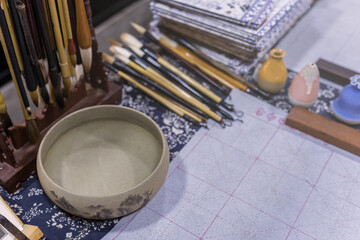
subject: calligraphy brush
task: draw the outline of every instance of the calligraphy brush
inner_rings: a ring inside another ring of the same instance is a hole
[[[21,61],[23,65],[24,72],[23,76],[25,80],[26,84],[26,88],[28,89],[30,97],[35,105],[38,106],[38,96],[37,85],[34,74],[33,70],[30,64],[30,60],[26,48],[20,22],[17,14],[15,4],[13,1],[9,1],[9,6],[11,15],[9,20],[13,22],[14,29],[8,28],[9,32],[15,32],[17,41],[13,41],[13,45],[14,49],[20,49],[20,56],[16,57],[22,59]],[[2,4],[5,6],[6,3],[2,0]],[[5,7],[3,11],[9,10]],[[18,45],[15,44],[18,43]]]
[[[44,21],[46,28],[48,38],[50,45],[51,51],[53,52],[53,56],[57,56],[57,54],[55,40],[53,28],[51,21],[50,12],[48,5],[48,0],[40,0],[41,2],[41,8],[40,8],[42,12],[42,17],[41,21],[39,17],[38,15],[38,25],[42,21]],[[57,60],[56,63],[57,68],[59,67],[58,64]],[[35,5],[35,9],[37,12],[37,8]],[[37,3],[35,2],[37,1],[33,0],[35,4]],[[46,53],[46,49],[45,47],[45,51]]]
[[[1,3],[5,16],[6,21],[9,29],[12,42],[12,44],[13,44],[16,56],[21,73],[24,74],[24,69],[20,51],[18,46],[19,46],[17,39],[12,22],[12,18],[7,5],[5,1],[4,4]]]
[[[112,45],[118,46],[119,47],[123,47],[123,44],[113,39],[108,39],[108,42]]]
[[[41,42],[40,41],[36,25],[35,18],[33,14],[33,9],[32,4],[30,0],[12,0],[15,1],[17,7],[19,4],[19,7],[24,4],[25,5],[24,7],[26,11],[26,13],[28,24],[29,29],[27,30],[31,32],[31,35],[34,40],[32,40],[36,43],[35,46],[34,46],[37,53],[38,58],[43,58],[44,56],[43,50],[40,44],[39,45],[37,44]]]
[[[83,0],[75,0],[76,12],[76,19],[77,23],[76,27],[77,31],[77,38],[80,49],[83,65],[85,73],[89,73],[91,69],[92,61],[92,38],[88,22],[85,8]]]
[[[71,27],[72,34],[75,47],[76,47],[76,61],[77,59],[76,65],[81,65],[82,63],[81,54],[80,56],[80,51],[77,39],[76,18],[75,9],[74,11],[75,6],[75,2],[72,0],[67,0]]]
[[[240,76],[231,71],[231,70],[221,63],[214,60],[202,52],[202,51],[192,44],[183,39],[179,38],[178,41],[179,43],[190,50],[205,61],[213,66],[217,68],[238,81],[242,83],[252,90],[255,93],[261,96],[266,99],[270,98],[270,94],[265,92],[257,87],[257,86],[249,82]]]
[[[234,118],[228,113],[224,110],[219,107],[215,102],[205,96],[200,94],[200,93],[195,90],[180,78],[179,77],[168,70],[155,60],[149,56],[144,54],[140,49],[138,49],[130,47],[140,58],[148,63],[155,69],[159,72],[161,73],[178,86],[193,96],[193,97],[207,105],[213,110],[217,111],[224,117],[230,120],[234,120]]]
[[[204,122],[206,122],[209,117],[205,114],[194,107],[173,94],[164,88],[149,79],[143,75],[140,74],[129,67],[122,62],[104,53],[103,54],[103,58],[106,63],[110,64],[113,68],[123,72],[137,79],[143,85],[159,94],[164,96],[169,101],[177,106],[183,110],[190,113]],[[200,124],[207,128],[206,124]]]
[[[42,11],[41,0],[34,0],[35,6],[35,11],[37,14],[39,22],[38,22],[42,36],[45,49],[48,61],[50,76],[51,83],[53,88],[53,92],[55,97],[56,102],[61,108],[64,107],[64,101],[61,89],[61,78],[58,73],[57,62],[57,60],[54,54],[49,38],[48,32]]]
[[[176,42],[165,36],[165,35],[161,34],[159,41],[161,45],[165,46],[169,49],[180,58],[184,59],[186,61],[195,66],[207,75],[218,81],[218,82],[231,89],[238,88],[242,90],[247,90],[243,88],[242,89],[243,85],[242,84],[232,79],[228,79],[223,76],[220,75],[218,71],[214,68],[206,64],[206,65],[199,59],[193,54],[185,48],[180,45]]]
[[[7,106],[6,106],[4,97],[0,91],[0,120],[5,131],[8,135],[8,128],[12,126],[13,126],[12,120],[7,112]]]
[[[144,28],[132,22],[131,24],[134,28],[134,29],[159,46],[169,54],[174,57],[181,62],[188,68],[190,69],[194,72],[199,76],[200,76],[202,80],[205,80],[207,84],[218,90],[222,93],[226,95],[228,95],[230,92],[231,87],[225,86],[215,81],[211,78],[209,77],[201,71],[196,67],[191,64],[184,59],[180,57],[176,54],[170,49],[166,46],[160,43],[160,41]]]
[[[201,95],[190,86],[186,83],[181,80],[178,76],[169,71],[157,62],[152,58],[148,56],[144,56],[144,54],[138,49],[132,49],[130,46],[130,51],[132,51],[155,68],[156,69],[164,74],[181,88],[186,91],[190,94],[196,99],[204,103],[209,106],[211,110],[213,110],[217,111],[224,117],[230,120],[234,120],[234,118],[228,113],[224,110],[219,107],[216,103],[209,99],[208,99]],[[110,43],[115,43],[117,47],[118,46],[122,46],[122,44],[114,40],[111,40]]]
[[[63,40],[63,44],[65,47],[65,55],[69,71],[70,71],[70,74],[72,77],[75,76],[74,68],[72,64],[72,62],[70,58],[68,42],[68,33],[66,23],[65,15],[63,7],[62,0],[57,0],[57,7],[58,11],[57,11],[60,22],[59,24],[61,28],[61,33],[60,31]],[[70,83],[71,86],[71,81],[69,77]],[[69,89],[70,91],[70,87],[69,85]]]
[[[104,61],[109,63],[114,67],[117,69],[122,71],[132,76],[141,81],[142,84],[152,88],[161,94],[166,96],[166,97],[170,98],[174,101],[185,107],[193,112],[199,117],[205,121],[210,117],[192,105],[175,95],[165,88],[151,80],[145,76],[139,73],[124,63],[120,60],[110,56],[108,54],[104,53],[102,54]]]
[[[48,104],[49,102],[49,96],[46,88],[45,83],[41,69],[38,59],[35,46],[30,30],[26,8],[27,8],[22,0],[16,0],[16,6],[13,1],[9,1],[9,6],[12,13],[12,16],[18,40],[19,40],[19,46],[23,59],[25,71],[25,78],[27,87],[30,93],[30,96],[34,103],[34,97],[37,102],[38,100],[38,92],[31,92],[31,89],[37,89],[37,85],[39,85],[40,94],[45,103]],[[31,67],[30,62],[32,63],[33,68]],[[14,45],[14,49],[18,46]],[[27,46],[26,50],[25,42]]]
[[[143,85],[130,76],[112,66],[112,65],[106,62],[105,64],[108,68],[116,73],[124,79],[129,82],[160,103],[166,107],[170,110],[174,112],[181,117],[185,118],[187,120],[196,124],[200,125],[202,124],[202,120],[196,116],[192,114],[192,113],[181,108],[175,104],[169,99],[157,93],[144,85]],[[206,126],[205,124],[204,127]]]
[[[7,60],[8,66],[10,70],[16,90],[20,100],[21,106],[25,120],[27,133],[29,138],[30,142],[36,142],[39,137],[39,131],[33,118],[32,118],[30,106],[26,94],[21,77],[21,73],[19,68],[14,49],[12,44],[10,35],[2,8],[0,6],[0,39],[5,56]],[[1,5],[5,4],[2,0]]]
[[[195,80],[167,61],[163,58],[158,56],[152,52],[149,48],[145,47],[140,41],[130,34],[126,33],[122,33],[120,37],[124,43],[137,49],[141,50],[143,53],[143,57],[147,56],[153,59],[177,76],[194,88],[199,92],[209,98],[216,103],[221,105],[230,111],[234,111],[233,106],[227,103],[214,93]],[[139,54],[142,53],[138,50]]]
[[[73,66],[76,66],[77,61],[76,56],[76,47],[73,38],[71,23],[69,12],[69,9],[67,0],[59,0],[62,1],[64,15],[67,33],[68,43],[68,51],[70,56],[71,62]]]
[[[60,67],[63,79],[64,89],[65,89],[64,94],[66,98],[69,95],[71,86],[70,71],[69,65],[68,65],[65,52],[64,50],[63,41],[61,33],[59,21],[56,6],[55,0],[49,0],[49,4],[50,14],[52,21],[54,30],[55,38],[56,43],[60,61]]]
[[[39,66],[35,66],[35,70],[37,75],[38,75],[38,83],[40,90],[40,93],[45,103],[47,103],[50,101],[47,101],[48,96],[47,92],[45,93],[44,89],[45,85],[48,81],[48,74],[45,65],[44,60],[45,56],[43,51],[42,46],[37,29],[35,17],[33,14],[33,8],[30,0],[24,0],[24,1],[26,8],[27,19],[29,24],[30,30],[35,47]],[[40,77],[40,72],[42,75],[42,77]],[[42,94],[41,92],[42,90],[43,92]]]
[[[135,57],[127,50],[123,48],[113,46],[109,49],[116,54],[119,59],[132,68],[156,82],[176,95],[194,106],[205,113],[218,122],[222,122],[222,117],[214,112],[207,106],[202,103],[198,100],[193,97],[188,93],[173,83],[168,80],[151,68],[147,66],[144,62],[139,59]]]

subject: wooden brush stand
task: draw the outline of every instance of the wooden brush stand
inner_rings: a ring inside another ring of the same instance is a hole
[[[29,143],[26,131],[25,122],[22,122],[9,128],[9,135],[6,135],[5,130],[0,123],[0,185],[4,187],[10,193],[14,192],[21,187],[21,183],[36,171],[36,156],[41,140],[52,125],[65,116],[73,112],[86,107],[105,104],[119,104],[122,97],[122,86],[108,81],[108,73],[103,64],[101,54],[98,50],[98,44],[96,40],[91,17],[90,0],[84,0],[90,28],[92,36],[93,59],[91,72],[83,77],[71,90],[69,96],[65,101],[65,108],[60,108],[54,104],[46,105],[34,112],[33,117],[40,131],[40,139],[35,143]]]

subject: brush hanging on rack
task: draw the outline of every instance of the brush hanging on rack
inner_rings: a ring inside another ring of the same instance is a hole
[[[90,5],[89,1],[76,0],[77,9],[66,0],[1,0],[0,17],[0,37],[10,68],[19,97],[25,121],[13,125],[7,111],[5,100],[0,92],[0,151],[4,154],[0,154],[0,185],[10,192],[14,192],[20,187],[22,182],[35,172],[35,161],[38,147],[47,130],[58,120],[75,111],[85,107],[102,104],[119,104],[122,96],[122,89],[121,85],[109,82],[107,78],[107,72],[102,61],[102,55],[99,51],[92,23]],[[85,75],[80,76],[75,85],[69,83],[72,74],[71,68],[74,64],[79,69],[81,62],[85,63]],[[31,111],[26,90],[29,94],[36,103],[36,96],[31,92],[35,92],[39,86],[41,98],[45,104],[39,104],[38,110]],[[74,31],[86,33],[87,46],[83,45],[83,35],[78,43]],[[88,53],[81,58],[77,54],[79,47],[85,49]],[[81,19],[82,23],[73,28],[74,19]],[[23,76],[26,81],[27,90],[24,87],[22,81]],[[43,68],[47,61],[49,74]],[[50,89],[50,101],[45,95]],[[65,39],[68,51],[64,46]],[[59,15],[62,26],[60,28]],[[81,14],[81,18],[75,15]],[[50,87],[46,87],[48,81]]]

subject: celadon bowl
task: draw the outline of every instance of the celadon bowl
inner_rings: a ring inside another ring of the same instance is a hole
[[[83,109],[66,116],[49,129],[40,145],[37,157],[37,171],[40,182],[46,194],[57,206],[74,215],[90,219],[107,219],[116,218],[131,213],[144,206],[159,190],[165,180],[169,164],[169,149],[165,138],[161,130],[154,121],[145,115],[135,110],[129,108],[111,105],[102,105]]]

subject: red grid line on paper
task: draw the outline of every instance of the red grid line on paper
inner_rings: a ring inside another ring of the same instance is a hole
[[[123,228],[113,239],[113,240],[117,238],[126,228],[134,218],[138,215],[141,210],[140,208],[140,210],[136,212],[132,218],[130,220]]]
[[[316,181],[314,184],[314,185],[307,197],[302,207],[293,224],[292,223],[292,227],[289,232],[285,240],[287,240],[291,233],[294,228],[295,225],[298,219],[306,205],[310,197],[322,175],[328,164],[330,160],[334,153],[335,152],[331,152],[331,153],[321,172]]]
[[[206,131],[206,132],[198,141],[193,147],[186,155],[183,160],[179,162],[179,163],[167,177],[164,182],[165,183],[175,171],[180,164],[188,157],[191,153],[199,144],[204,138],[207,134],[209,130]],[[126,225],[119,233],[118,235],[113,238],[113,240],[115,240],[127,227],[133,220],[141,210],[141,208],[132,218]],[[169,220],[160,214],[151,209],[147,207],[149,209],[156,213],[162,217],[168,220]],[[186,231],[188,232],[195,236],[197,236],[196,235],[187,230]],[[184,228],[179,225],[181,228],[186,229]]]
[[[289,224],[274,216],[256,207],[244,200],[234,196],[233,195],[239,187],[253,167],[258,160],[270,166],[309,184],[309,183],[302,179],[284,170],[274,166],[264,161],[259,158],[261,155],[271,142],[274,137],[278,132],[281,126],[279,124],[276,129],[256,158],[235,188],[233,192],[230,194],[216,186],[200,178],[195,175],[188,172],[180,167],[180,166],[187,158],[197,147],[203,140],[206,136],[218,141],[240,152],[245,153],[245,152],[212,136],[208,135],[209,130],[203,135],[193,147],[171,172],[168,176],[165,181],[178,169],[189,175],[214,188],[230,196],[225,202],[208,227],[204,233],[199,239],[203,239],[206,234],[213,224],[217,217],[223,219],[219,215],[229,201],[232,197],[246,204],[252,208],[258,211],[291,228],[286,238],[287,239],[293,229],[315,240],[315,238],[300,230],[294,227],[296,221],[300,215],[306,204],[316,184],[319,180],[329,161],[332,155],[332,152],[329,158],[316,181],[316,183],[311,187],[313,187],[305,202],[296,219],[293,225],[289,225]],[[196,237],[200,237],[178,224],[172,220],[164,216],[147,206],[146,207],[150,210],[189,233]],[[126,225],[121,231],[114,239],[118,237],[126,228],[135,217],[138,214],[136,213],[130,221]],[[268,124],[275,125],[264,120],[260,120]],[[259,119],[259,118],[254,116],[250,116],[254,118]],[[318,143],[314,144],[322,145]],[[247,155],[252,156],[247,153]]]
[[[322,187],[318,186],[316,186],[316,188],[321,189],[323,191],[324,191],[333,196],[344,201],[350,205],[360,209],[360,205],[358,205],[352,202],[345,198],[333,193],[330,191]]]
[[[152,211],[160,216],[165,219],[177,226],[181,228],[192,235],[198,238],[200,237],[198,236],[185,228],[182,226],[173,221],[165,216],[156,211],[151,208],[147,206],[144,206],[148,209]]]
[[[257,161],[260,158],[258,158],[269,144],[278,131],[279,129],[279,127],[278,127],[273,134],[269,139],[268,141],[261,151],[258,155],[258,157],[256,157],[254,161],[242,178],[233,191],[230,195],[229,197],[220,210],[216,215],[215,217],[210,224],[206,230],[201,238],[202,240],[206,234],[213,224],[215,220],[221,212],[227,203],[236,191],[240,185],[244,180]]]

